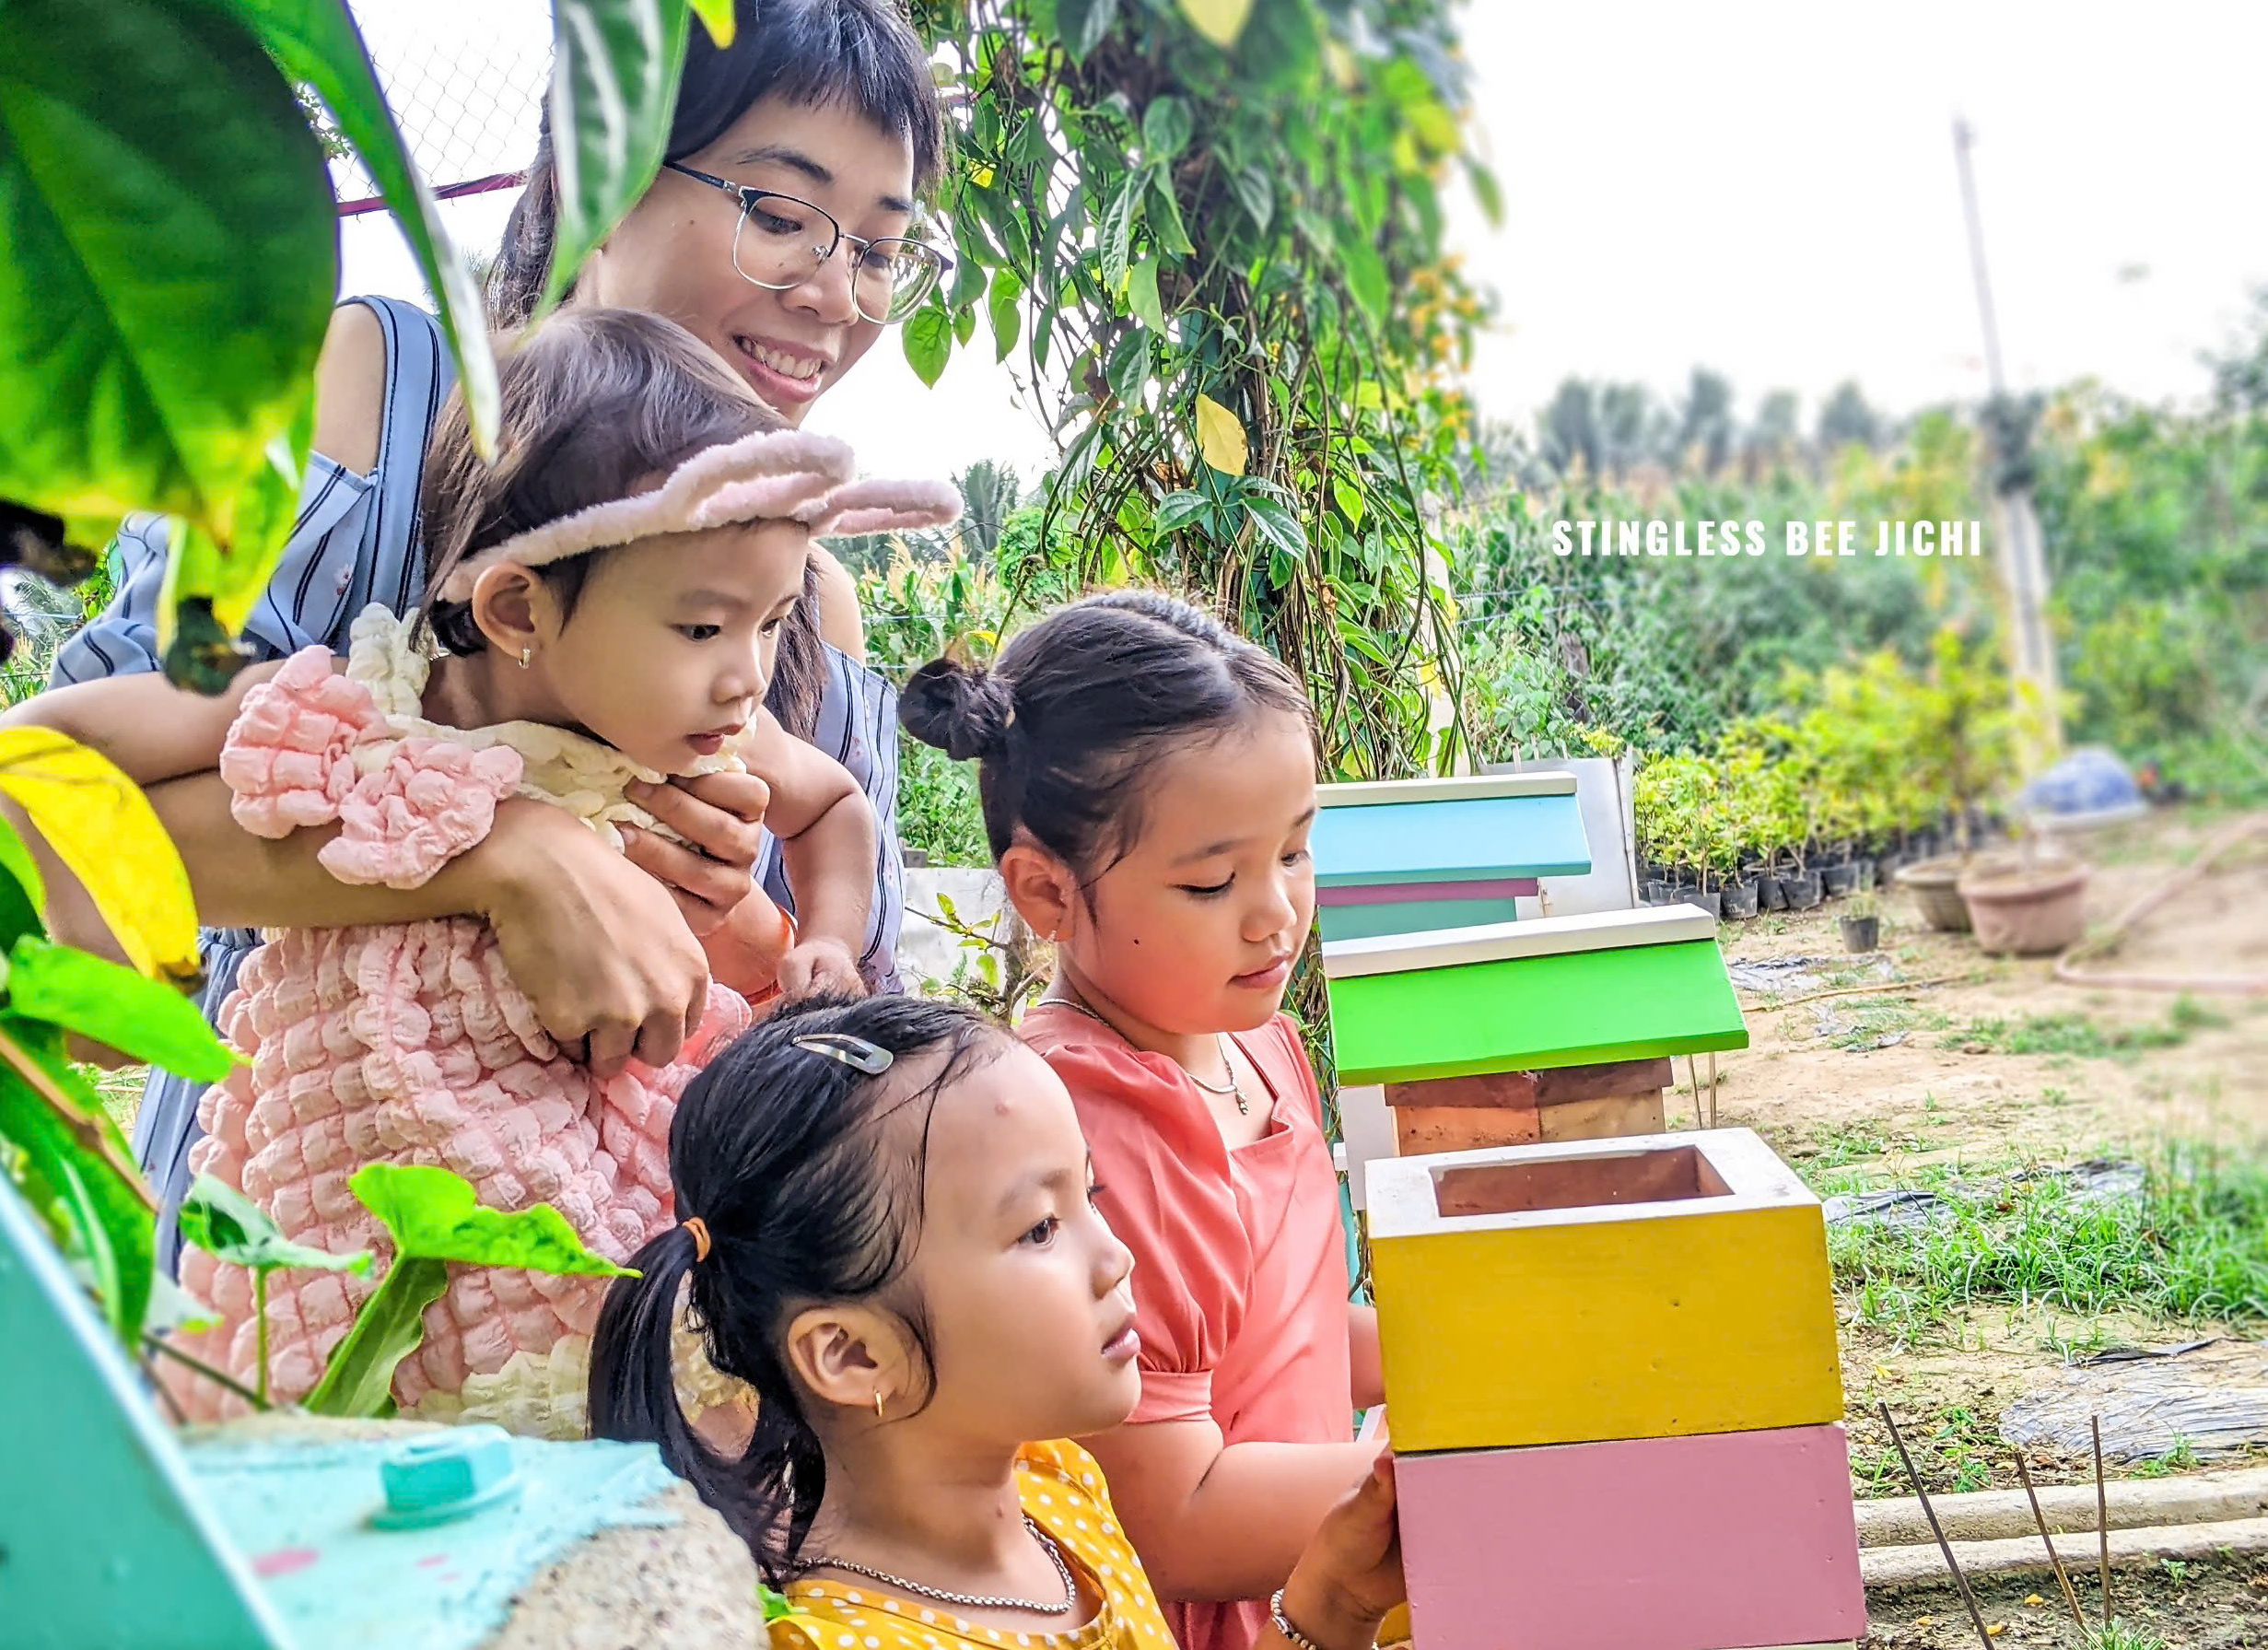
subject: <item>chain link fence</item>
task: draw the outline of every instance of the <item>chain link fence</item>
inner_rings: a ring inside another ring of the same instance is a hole
[[[551,62],[551,18],[544,0],[357,0],[353,6],[389,100],[416,162],[440,198],[455,198],[517,187],[534,148]],[[385,211],[380,189],[358,160],[350,157],[332,162],[342,216]]]

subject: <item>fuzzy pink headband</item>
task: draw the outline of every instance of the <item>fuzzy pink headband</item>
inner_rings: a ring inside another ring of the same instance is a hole
[[[952,485],[934,481],[854,480],[852,450],[839,439],[791,430],[761,432],[703,451],[686,461],[657,489],[590,507],[468,556],[448,575],[439,592],[442,601],[469,601],[480,573],[505,561],[531,568],[657,535],[783,519],[804,522],[814,536],[859,534],[950,524],[961,512],[961,498]]]

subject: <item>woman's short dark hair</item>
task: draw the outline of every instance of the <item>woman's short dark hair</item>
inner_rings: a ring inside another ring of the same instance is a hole
[[[473,447],[461,393],[453,393],[434,428],[423,482],[422,523],[427,556],[427,599],[421,616],[445,648],[456,654],[477,653],[487,646],[466,603],[438,602],[432,595],[462,558],[537,527],[652,486],[704,449],[787,427],[708,347],[673,322],[646,311],[594,309],[566,311],[509,346],[499,357],[500,423],[494,462],[483,459]],[[600,551],[563,559],[536,569],[570,614]]]
[[[927,55],[896,0],[736,0],[736,30],[731,46],[718,47],[697,22],[692,28],[664,158],[681,161],[715,143],[750,108],[767,96],[812,107],[845,107],[860,114],[881,130],[906,137],[911,146],[916,190],[927,191],[942,166],[943,122]],[[546,111],[533,159],[489,275],[488,300],[493,321],[503,327],[522,324],[531,317],[548,275],[555,240],[557,205],[555,167]]]
[[[908,732],[959,760],[976,758],[988,839],[996,860],[1023,834],[1056,856],[1089,884],[1128,849],[1139,836],[1146,778],[1172,752],[1220,738],[1267,710],[1299,717],[1313,729],[1312,708],[1292,673],[1277,659],[1187,603],[1157,592],[1135,590],[1095,594],[1060,608],[1014,637],[989,671],[939,658],[915,671],[901,696],[901,720]]]
[[[670,1159],[677,1217],[700,1220],[708,1235],[707,1258],[682,1223],[647,1243],[630,1261],[640,1275],[611,1284],[594,1336],[589,1399],[593,1436],[658,1443],[665,1464],[690,1483],[746,1542],[771,1586],[792,1580],[826,1484],[824,1454],[784,1354],[784,1338],[796,1313],[813,1306],[879,1300],[906,1325],[925,1363],[930,1354],[919,1304],[897,1290],[918,1239],[929,1122],[937,1095],[1011,1042],[1003,1027],[964,1007],[899,995],[848,1001],[815,1000],[782,1010],[730,1046],[690,1084],[671,1123]],[[672,1328],[682,1292],[714,1368],[753,1387],[758,1402],[753,1436],[738,1459],[711,1449],[679,1406],[672,1362]],[[892,1069],[876,1076],[797,1041],[827,1035],[859,1038],[892,1054]],[[922,1056],[941,1057],[916,1085],[904,1070]],[[915,1118],[893,1128],[888,1119],[911,1107]]]

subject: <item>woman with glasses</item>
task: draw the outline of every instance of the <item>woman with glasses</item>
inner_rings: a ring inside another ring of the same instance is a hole
[[[821,550],[782,644],[768,704],[783,724],[848,766],[875,807],[880,845],[871,897],[857,909],[799,908],[778,846],[761,827],[762,785],[733,774],[678,782],[638,799],[684,843],[640,833],[623,854],[543,803],[508,801],[487,842],[417,891],[346,886],[318,865],[319,834],[263,842],[237,826],[216,775],[157,787],[151,797],[183,853],[204,919],[228,926],[205,933],[208,1013],[223,1003],[259,927],[342,926],[468,914],[485,918],[546,1030],[604,1073],[632,1059],[665,1064],[699,1017],[711,971],[729,983],[734,964],[731,914],[757,882],[809,931],[841,934],[871,988],[892,990],[901,901],[895,691],[866,665],[853,583]],[[943,128],[926,57],[894,0],[739,0],[733,44],[721,49],[693,30],[663,171],[579,275],[569,302],[653,310],[712,345],[792,426],[928,295],[951,262],[923,233],[918,205],[940,168]],[[245,634],[258,658],[280,658],[318,641],[345,653],[352,617],[372,600],[414,613],[426,571],[416,517],[427,439],[452,381],[438,322],[413,304],[366,297],[339,307],[319,365],[315,446],[291,543]],[[119,591],[109,609],[58,653],[56,682],[158,667],[155,626],[167,547],[161,520],[133,518],[117,541]],[[500,326],[527,320],[547,271],[556,219],[556,177],[546,129],[491,275],[490,305]],[[145,1096],[134,1143],[164,1204],[160,1252],[170,1270],[201,1086],[156,1073]],[[83,942],[101,928],[67,877],[50,867],[52,916]]]

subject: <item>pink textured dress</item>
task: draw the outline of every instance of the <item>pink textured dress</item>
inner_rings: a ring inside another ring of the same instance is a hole
[[[1064,1006],[1041,1005],[1029,1012],[1020,1031],[1068,1085],[1093,1155],[1103,1212],[1137,1258],[1133,1275],[1142,1387],[1131,1424],[1212,1418],[1226,1442],[1349,1443],[1354,1435],[1348,1304],[1350,1292],[1335,1170],[1322,1129],[1320,1096],[1292,1022],[1283,1015],[1234,1041],[1268,1085],[1269,1131],[1249,1145],[1228,1147],[1196,1086],[1170,1058],[1136,1049],[1107,1026]],[[1265,1600],[1166,1605],[1180,1650],[1249,1650],[1268,1626]]]
[[[251,1062],[205,1094],[192,1166],[244,1191],[294,1240],[335,1251],[388,1249],[384,1231],[347,1188],[350,1176],[369,1161],[442,1165],[473,1182],[483,1204],[509,1211],[551,1202],[595,1250],[619,1262],[673,1221],[667,1139],[676,1100],[708,1055],[752,1022],[749,1003],[720,986],[678,1063],[600,1081],[550,1042],[480,919],[457,918],[394,925],[273,930],[245,962],[219,1027]],[[356,623],[346,673],[324,648],[306,649],[247,696],[220,760],[239,823],[263,837],[336,822],[343,827],[319,859],[340,880],[415,888],[487,834],[498,801],[517,792],[567,807],[619,846],[618,824],[653,825],[623,794],[643,773],[618,753],[574,732],[524,722],[459,731],[424,721],[419,706],[428,667],[391,610],[373,605]],[[489,1420],[533,1435],[583,1436],[589,1349],[605,1281],[464,1267],[426,1313],[424,1343],[397,1370],[393,1393],[401,1412],[433,1419]],[[268,1281],[271,1393],[283,1403],[305,1397],[375,1281],[345,1274],[279,1270]],[[258,1356],[250,1272],[185,1248],[181,1281],[224,1321],[185,1345],[250,1385]],[[206,1380],[179,1385],[184,1406],[207,1418],[242,1407]]]

